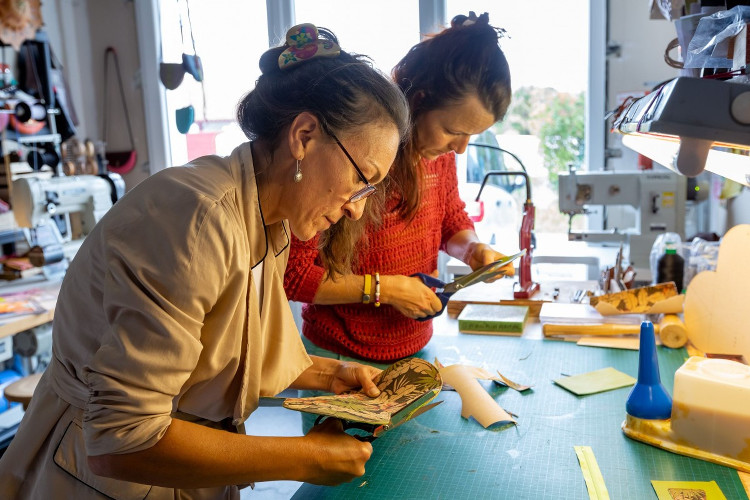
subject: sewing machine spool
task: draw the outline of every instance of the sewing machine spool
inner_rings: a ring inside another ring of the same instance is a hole
[[[42,267],[46,265],[53,264],[61,261],[65,258],[64,249],[61,244],[52,244],[43,246],[36,245],[31,248],[28,253],[29,260],[31,264],[37,267]]]
[[[670,419],[650,419],[638,418],[628,414],[622,425],[623,432],[629,437],[672,452],[724,465],[750,473],[750,418],[746,406],[750,396],[750,366],[734,361],[696,357],[691,357],[676,371],[674,385],[674,399]]]

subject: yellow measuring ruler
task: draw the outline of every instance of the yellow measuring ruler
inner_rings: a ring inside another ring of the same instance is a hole
[[[594,455],[592,448],[589,446],[574,446],[575,451],[581,468],[588,491],[590,500],[609,500],[610,498],[601,472]]]

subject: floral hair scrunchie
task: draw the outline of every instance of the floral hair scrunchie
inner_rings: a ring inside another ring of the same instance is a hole
[[[286,45],[289,47],[281,53],[278,59],[279,68],[283,69],[291,67],[297,64],[311,59],[317,57],[337,57],[340,53],[340,46],[331,40],[319,39],[318,30],[315,25],[308,23],[293,26],[289,29],[286,35]]]

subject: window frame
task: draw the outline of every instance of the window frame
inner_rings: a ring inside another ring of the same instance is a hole
[[[161,38],[159,30],[159,14],[162,0],[154,2],[135,2],[138,42],[142,76],[145,119],[148,132],[149,173],[153,174],[172,164],[172,158],[169,141],[166,91],[160,84],[158,73]],[[604,118],[606,104],[606,65],[607,9],[606,2],[589,0],[589,68],[600,68],[600,71],[589,71],[585,110],[585,143],[584,163],[592,170],[604,169],[606,125]],[[269,47],[284,37],[286,28],[295,24],[295,0],[266,0]],[[419,0],[419,26],[422,33],[433,32],[437,26],[444,26],[446,22],[446,0]]]

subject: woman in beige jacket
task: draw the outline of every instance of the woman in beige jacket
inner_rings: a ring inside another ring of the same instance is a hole
[[[273,396],[288,387],[326,390],[337,393],[361,387],[370,395],[377,395],[375,368],[306,355],[281,284],[289,250],[289,231],[304,241],[346,217],[358,219],[373,185],[385,177],[408,125],[408,111],[401,92],[366,62],[339,49],[334,35],[309,24],[290,29],[285,46],[269,50],[261,59],[262,77],[239,105],[238,120],[251,141],[240,146],[227,158],[203,157],[181,167],[168,168],[148,178],[118,201],[88,236],[70,266],[60,292],[54,320],[53,360],[40,381],[17,435],[0,461],[0,498],[238,498],[238,485],[282,479],[334,485],[362,475],[373,448],[342,432],[341,423],[331,418],[302,437],[262,437],[245,435],[241,427],[262,396]],[[328,239],[328,262],[335,266],[348,260],[351,235],[337,233]]]

